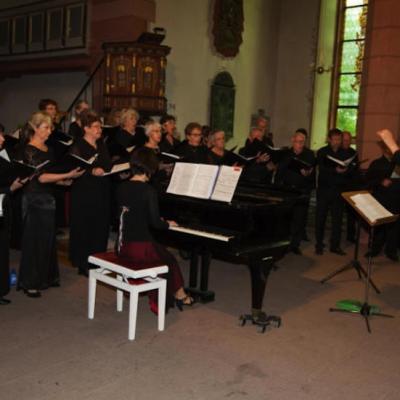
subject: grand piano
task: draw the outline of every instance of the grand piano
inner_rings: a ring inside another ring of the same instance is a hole
[[[296,191],[271,185],[240,182],[230,203],[200,199],[166,193],[166,186],[161,184],[159,200],[161,215],[166,219],[174,220],[180,225],[165,232],[160,232],[157,238],[165,244],[186,251],[190,254],[190,274],[188,291],[201,302],[214,301],[214,292],[208,288],[208,273],[212,258],[228,261],[234,264],[245,264],[249,267],[251,283],[251,309],[262,310],[263,302],[268,275],[275,266],[275,262],[284,257],[288,247],[290,238],[290,223],[293,205],[304,195]]]

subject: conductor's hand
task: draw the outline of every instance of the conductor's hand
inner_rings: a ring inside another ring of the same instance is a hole
[[[168,223],[170,227],[176,227],[178,226],[177,222],[171,220],[167,220],[167,224]]]
[[[388,140],[393,140],[393,135],[391,131],[387,129],[383,129],[378,131],[377,130],[377,134],[385,143]]]
[[[70,179],[75,179],[83,175],[85,171],[79,168],[75,168],[77,169],[72,170],[65,175],[65,177],[67,180]]]
[[[16,190],[20,189],[24,184],[27,180],[28,178],[24,179],[26,180],[21,180],[18,178],[14,180],[10,187],[10,191],[13,192]]]
[[[391,179],[387,178],[385,178],[381,183],[382,186],[387,187],[391,186],[393,182],[392,181]]]
[[[336,166],[336,172],[340,174],[342,174],[346,172],[347,170],[347,168],[346,167],[342,167],[338,166],[337,168]]]
[[[105,172],[102,168],[97,167],[92,170],[92,175],[97,176],[103,176]]]

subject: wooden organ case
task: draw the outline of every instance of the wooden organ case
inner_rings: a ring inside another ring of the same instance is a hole
[[[160,45],[134,42],[123,42],[119,43],[105,43],[103,46],[105,53],[102,105],[102,110],[122,109],[120,108],[132,107],[139,111],[142,115],[161,115],[166,113],[167,105],[167,100],[165,97],[165,88],[167,56],[170,51],[170,47]]]

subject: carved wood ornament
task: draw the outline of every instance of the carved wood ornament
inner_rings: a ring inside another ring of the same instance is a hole
[[[212,31],[214,38],[214,45],[218,53],[226,57],[234,57],[238,54],[240,46],[242,42],[242,37],[244,21],[243,4],[243,0],[215,0],[214,6],[213,25]]]

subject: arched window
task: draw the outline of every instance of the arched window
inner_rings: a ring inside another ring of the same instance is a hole
[[[217,74],[213,81],[211,89],[210,125],[213,130],[224,130],[226,139],[229,139],[233,137],[234,118],[235,96],[235,86],[231,75],[227,72],[222,72]]]
[[[368,0],[341,0],[340,5],[338,22],[337,47],[335,61],[335,68],[334,83],[332,95],[332,108],[330,126],[336,126],[341,129],[348,131],[354,135],[356,131],[359,103],[359,98],[362,75],[365,41],[366,26],[368,9]]]

